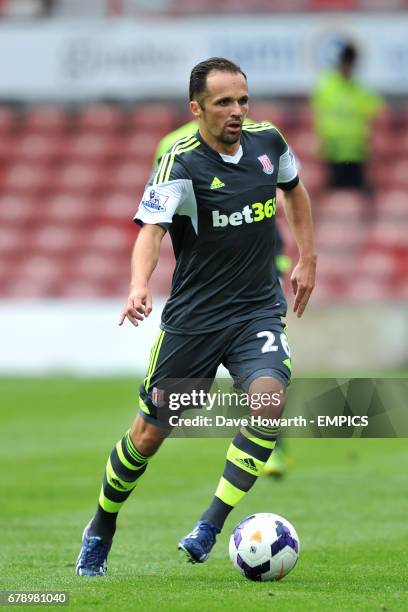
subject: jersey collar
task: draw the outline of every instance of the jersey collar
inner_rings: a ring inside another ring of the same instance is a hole
[[[240,146],[236,154],[232,156],[230,155],[221,154],[207,144],[203,139],[198,129],[194,136],[202,143],[205,150],[213,157],[226,163],[231,164],[238,164],[242,157],[244,152],[243,153],[242,140],[242,135],[241,140]]]

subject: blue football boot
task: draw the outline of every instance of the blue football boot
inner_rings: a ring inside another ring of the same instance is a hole
[[[216,541],[216,535],[221,531],[210,522],[199,520],[192,532],[180,540],[178,547],[179,550],[183,550],[186,554],[190,562],[195,563],[202,563],[206,561]]]
[[[77,575],[82,576],[102,576],[106,574],[107,570],[107,557],[112,544],[112,540],[108,541],[104,541],[101,537],[89,535],[90,525],[89,523],[85,528],[83,533],[82,544],[76,564],[75,569]]]

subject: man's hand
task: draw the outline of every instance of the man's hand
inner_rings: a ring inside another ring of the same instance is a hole
[[[290,279],[295,297],[293,311],[297,313],[299,319],[302,315],[308,302],[311,294],[315,285],[316,263],[316,256],[312,256],[309,258],[301,258],[293,271]]]
[[[121,326],[126,318],[136,327],[139,325],[138,321],[141,321],[151,313],[152,309],[152,300],[151,295],[147,287],[143,288],[132,288],[126,305],[120,316],[119,322],[119,326]]]

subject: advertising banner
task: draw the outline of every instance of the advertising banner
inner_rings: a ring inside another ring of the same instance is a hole
[[[374,15],[345,13],[293,16],[231,17],[167,20],[92,20],[47,22],[30,24],[2,24],[0,28],[0,99],[34,100],[49,99],[78,101],[99,98],[131,100],[135,99],[185,97],[190,69],[198,62],[210,56],[224,56],[237,61],[248,75],[252,95],[263,96],[301,95],[309,93],[321,69],[331,63],[342,40],[352,40],[361,51],[360,78],[378,92],[398,95],[408,93],[408,14]]]

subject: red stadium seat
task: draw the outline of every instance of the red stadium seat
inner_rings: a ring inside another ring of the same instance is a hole
[[[385,190],[387,191],[377,193],[375,200],[375,206],[378,213],[384,217],[398,221],[408,223],[408,200],[406,191],[400,190],[391,190],[393,191]]]
[[[392,172],[391,173],[392,180],[395,186],[399,185],[406,189],[408,188],[408,157],[399,160],[394,163],[391,167]]]
[[[118,164],[112,168],[111,172],[101,179],[101,183],[113,191],[133,190],[135,194],[135,198],[140,198],[144,189],[144,187],[151,173],[151,165],[143,166],[139,163],[131,162]]]
[[[24,129],[34,131],[52,133],[60,132],[69,128],[71,121],[71,116],[63,108],[56,106],[49,106],[48,105],[33,107],[25,116]]]
[[[110,149],[111,151],[112,138],[102,133],[90,132],[83,132],[72,138],[69,148],[67,150],[67,155],[79,162],[83,160],[88,161],[102,162],[109,159]]]
[[[50,170],[47,164],[16,163],[10,165],[6,170],[3,176],[1,187],[6,190],[21,192],[25,191],[33,193],[42,189],[48,186],[50,178]]]
[[[316,192],[322,189],[325,185],[326,176],[326,172],[324,166],[319,162],[306,161],[301,164],[299,172],[300,177],[304,183],[307,189],[312,192]]]
[[[125,258],[128,254],[130,258],[130,252],[128,248],[128,242],[122,228],[108,225],[102,225],[91,230],[87,236],[87,248],[94,252],[104,252],[109,257],[113,254],[119,255],[122,254]]]
[[[71,299],[82,298],[80,299],[89,298],[100,298],[106,296],[111,295],[110,286],[102,282],[79,279],[66,279],[64,282],[58,283],[55,292],[57,296]]]
[[[155,151],[161,138],[150,132],[142,131],[133,134],[128,138],[122,142],[122,154],[124,158],[129,158],[129,161],[133,160],[142,162],[147,165],[152,165]]]
[[[21,278],[11,278],[5,283],[0,296],[15,300],[19,299],[23,300],[50,297],[55,295],[54,282],[53,280],[39,280],[32,277],[31,272],[29,275]]]
[[[12,142],[9,143],[9,157],[17,160],[22,163],[30,163],[45,162],[53,159],[59,148],[59,140],[54,134],[50,135],[46,134],[29,132],[24,134],[21,138],[14,138]]]
[[[398,120],[398,114],[394,107],[390,105],[383,108],[379,114],[374,117],[373,122],[373,131],[387,131],[391,130],[397,126]]]
[[[301,164],[303,160],[315,160],[318,156],[319,145],[316,137],[310,130],[295,130],[288,139],[289,144],[295,155],[300,160]]]
[[[316,240],[318,247],[318,251],[321,249],[341,249],[339,250],[355,249],[362,244],[365,236],[365,227],[359,224],[351,225],[345,223],[341,226],[339,223],[327,222],[323,222],[316,225]]]
[[[371,278],[358,278],[356,277],[344,286],[344,298],[353,302],[358,302],[370,304],[374,301],[377,302],[387,301],[389,298],[393,287],[386,281],[381,282],[377,279]]]
[[[24,249],[26,236],[21,230],[16,227],[0,227],[0,254],[2,257],[20,253]]]
[[[67,224],[73,224],[80,225],[91,224],[95,217],[95,212],[96,204],[92,199],[81,193],[75,194],[68,192],[58,192],[51,195],[40,203],[38,203],[38,214],[51,223],[62,224],[65,228]]]
[[[275,125],[281,130],[285,130],[290,122],[290,116],[284,107],[276,102],[266,101],[261,101],[257,100],[250,103],[250,109],[249,114],[250,118],[257,122],[268,121]]]
[[[390,280],[395,270],[395,266],[396,262],[394,257],[389,253],[378,251],[374,251],[360,254],[355,264],[354,274],[359,278],[373,278],[379,280],[379,281]]]
[[[299,128],[304,130],[313,131],[313,113],[311,108],[308,103],[303,103],[297,108],[296,112],[297,120],[299,124]]]
[[[396,159],[386,162],[382,161],[378,162],[375,160],[369,164],[369,171],[372,182],[376,185],[378,189],[397,189],[406,190],[408,187],[408,157]]]
[[[311,299],[310,306],[317,304],[324,304],[334,302],[332,301],[340,302],[344,301],[344,285],[343,283],[328,277],[326,278],[320,278],[318,275],[316,286],[312,294]]]
[[[387,160],[391,158],[392,159],[404,153],[403,141],[399,132],[389,129],[378,129],[373,131],[370,150],[373,158],[378,158]]]
[[[348,10],[357,8],[357,0],[309,0],[309,8],[317,10]]]
[[[124,222],[132,220],[136,212],[139,203],[138,194],[135,194],[132,189],[128,192],[115,192],[106,196],[102,196],[94,213],[105,222],[117,221]]]
[[[15,111],[8,107],[4,106],[0,106],[0,134],[2,138],[6,133],[11,131],[15,128],[17,124],[17,120]]]
[[[9,163],[12,157],[11,152],[13,148],[16,139],[15,135],[6,133],[2,135],[0,131],[0,162],[3,168],[5,164]]]
[[[408,234],[405,225],[397,223],[393,220],[380,217],[372,226],[367,233],[366,244],[373,246],[380,246],[391,248],[408,248]]]
[[[35,211],[32,200],[29,194],[21,194],[5,193],[0,195],[0,226],[12,226],[17,227],[18,225],[22,225],[29,221],[32,214],[35,215]]]
[[[317,283],[320,283],[320,278],[328,278],[333,282],[347,279],[354,274],[356,263],[356,259],[353,253],[347,254],[343,252],[336,252],[329,248],[325,250],[321,249],[319,252],[319,259],[317,271]]]
[[[63,165],[53,178],[53,184],[55,188],[63,189],[73,191],[89,191],[96,188],[103,177],[104,173],[101,167],[78,162],[74,162]]]
[[[128,121],[129,123],[129,128],[144,132],[148,131],[158,136],[162,136],[176,127],[177,127],[177,115],[173,104],[169,103],[149,103],[151,104],[139,105],[130,113]]]
[[[129,275],[129,257],[124,257],[106,256],[106,254],[96,252],[90,249],[87,253],[80,254],[70,263],[70,267],[72,278],[76,278],[85,280],[100,281],[114,281],[122,276],[128,279]]]
[[[315,199],[313,203],[318,209],[319,219],[335,221],[342,221],[355,222],[361,219],[368,207],[373,207],[372,203],[366,196],[355,190],[338,190],[334,191],[329,191],[325,192]]]
[[[124,127],[125,115],[121,108],[117,106],[108,104],[97,103],[84,106],[79,112],[76,119],[76,126],[78,130],[95,131],[100,131],[104,133],[117,131]]]
[[[45,283],[48,287],[57,279],[58,279],[61,273],[61,268],[60,264],[57,260],[46,255],[34,255],[21,262],[16,273],[16,279],[32,281],[36,283]]]
[[[406,158],[408,155],[408,129],[407,131],[408,124],[408,120],[406,124],[405,123],[403,134],[399,133],[398,145],[401,155],[405,156]]]
[[[86,238],[84,234],[73,228],[69,229],[62,225],[43,225],[32,232],[31,241],[33,252],[40,253],[46,253],[50,256],[67,254],[80,248],[84,243]]]
[[[394,252],[394,279],[396,285],[402,285],[408,282],[408,247],[404,250],[399,250],[396,252]]]

